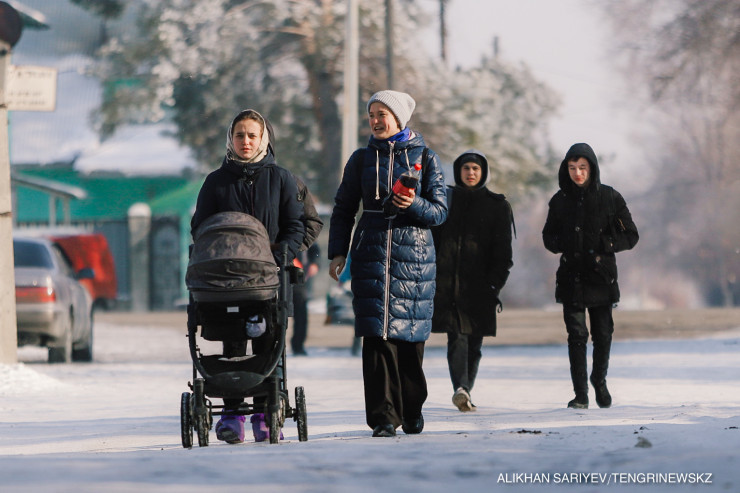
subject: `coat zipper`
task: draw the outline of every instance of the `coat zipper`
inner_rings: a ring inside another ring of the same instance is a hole
[[[385,271],[384,294],[384,307],[383,336],[383,340],[388,340],[389,309],[390,299],[390,265],[391,257],[392,235],[392,225],[393,219],[389,217],[386,238],[386,254]],[[388,194],[392,188],[394,161],[394,142],[389,142],[390,148],[389,162],[387,184]]]

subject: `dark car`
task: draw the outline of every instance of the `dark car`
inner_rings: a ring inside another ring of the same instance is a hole
[[[13,241],[18,341],[19,345],[32,345],[48,347],[48,362],[91,361],[93,337],[92,318],[92,300],[90,294],[80,283],[79,279],[89,279],[94,277],[93,269],[85,268],[75,272],[70,261],[58,245],[41,238],[27,238],[15,236]]]

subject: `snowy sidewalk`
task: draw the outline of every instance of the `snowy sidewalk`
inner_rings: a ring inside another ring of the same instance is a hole
[[[426,425],[423,434],[386,439],[372,438],[364,422],[361,363],[343,350],[311,348],[309,357],[288,359],[288,387],[305,386],[308,408],[309,442],[298,442],[295,424],[289,421],[285,429],[286,441],[278,445],[248,443],[232,446],[217,442],[212,431],[208,448],[182,449],[179,434],[179,399],[192,375],[185,336],[166,328],[97,324],[94,364],[49,365],[42,363],[44,352],[30,347],[19,351],[25,363],[0,366],[0,475],[3,492],[56,492],[201,491],[208,488],[289,492],[342,492],[555,491],[580,491],[740,491],[740,331],[728,331],[711,338],[693,340],[625,341],[614,343],[608,381],[615,403],[611,409],[572,410],[564,407],[572,395],[565,345],[486,347],[473,397],[479,411],[463,414],[453,408],[444,348],[428,348],[425,359],[430,395],[424,410]]]

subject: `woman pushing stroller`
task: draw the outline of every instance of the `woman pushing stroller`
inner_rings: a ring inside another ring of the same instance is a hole
[[[198,195],[196,209],[191,221],[191,231],[195,231],[205,219],[219,212],[241,212],[249,214],[257,219],[264,225],[269,237],[276,263],[281,264],[280,253],[276,245],[287,244],[289,261],[293,261],[304,239],[303,207],[298,198],[298,189],[295,179],[289,171],[277,165],[271,141],[271,125],[260,113],[250,108],[239,113],[229,125],[226,138],[226,153],[220,168],[210,173],[206,178]],[[239,443],[243,441],[245,416],[237,414],[229,414],[229,410],[236,410],[244,400],[224,398],[224,412],[216,426],[217,438],[228,443]],[[223,355],[227,359],[246,355],[246,341],[223,341]],[[251,416],[256,441],[266,440],[264,417],[261,413]],[[252,340],[254,352],[269,346],[269,332]]]

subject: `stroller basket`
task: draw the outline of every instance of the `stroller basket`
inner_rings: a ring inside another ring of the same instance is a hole
[[[244,389],[255,389],[264,382],[267,376],[263,371],[267,361],[265,357],[256,356],[245,361],[235,362],[224,361],[216,355],[201,357],[200,362],[208,373],[207,383],[209,395],[215,397],[241,397],[245,396]]]

